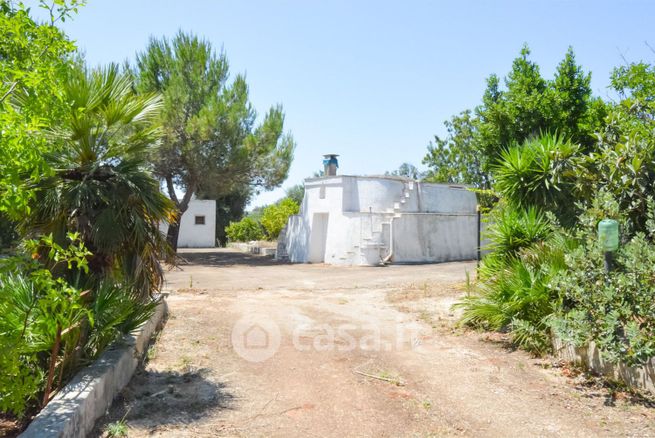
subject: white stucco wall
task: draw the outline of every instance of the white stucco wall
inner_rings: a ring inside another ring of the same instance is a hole
[[[417,214],[406,214],[393,220],[394,233],[393,260],[398,263],[442,262],[475,259],[477,255],[477,215],[455,215],[437,214],[433,215]]]
[[[433,213],[468,213],[473,214],[477,212],[477,200],[476,195],[464,186],[422,183],[418,185],[417,193],[420,200],[420,212]]]
[[[309,227],[305,221],[303,215],[299,214],[297,215],[289,216],[285,237],[285,244],[289,259],[293,263],[302,263],[308,260],[309,231]]]
[[[203,248],[216,246],[215,230],[216,226],[216,200],[204,200],[192,199],[189,203],[187,211],[182,215],[178,242],[178,247],[183,248]],[[204,225],[196,224],[195,221],[196,216],[205,216],[205,221]],[[163,233],[167,233],[168,225],[164,223],[159,226]]]
[[[393,250],[392,260],[397,263],[430,262],[471,259],[477,256],[477,202],[475,194],[463,187],[418,182],[396,177],[335,176],[331,177],[308,179],[305,183],[305,196],[299,214],[290,218],[285,241],[290,260],[294,262],[320,262],[350,265],[377,264]]]

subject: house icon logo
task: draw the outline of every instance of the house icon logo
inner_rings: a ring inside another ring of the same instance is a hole
[[[262,362],[272,357],[278,351],[280,344],[280,333],[279,326],[267,316],[261,315],[247,315],[237,321],[233,327],[231,335],[232,346],[235,352],[242,358],[251,362]]]
[[[253,324],[244,334],[244,346],[249,349],[264,349],[268,347],[269,343],[269,335],[267,331],[262,327],[258,324]]]

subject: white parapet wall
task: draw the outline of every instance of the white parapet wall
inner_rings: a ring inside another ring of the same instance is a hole
[[[396,262],[403,263],[443,262],[475,259],[477,255],[477,214],[449,214],[445,213],[423,214],[416,214],[406,213],[394,220],[394,251],[393,258]]]
[[[187,210],[182,216],[178,241],[178,247],[183,248],[201,248],[216,247],[216,242],[215,234],[216,232],[216,200],[205,200],[191,199]],[[168,224],[162,223],[159,228],[163,233],[167,233]]]
[[[309,232],[309,227],[305,220],[304,216],[299,214],[291,216],[289,218],[285,235],[285,245],[289,260],[293,263],[300,263],[307,262],[308,258]]]

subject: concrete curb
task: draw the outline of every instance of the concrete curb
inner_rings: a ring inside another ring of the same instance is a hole
[[[576,347],[570,344],[564,342],[555,336],[553,338],[553,346],[558,358],[570,362],[581,365],[585,368],[605,377],[620,381],[632,388],[650,392],[655,395],[655,358],[651,359],[647,364],[640,366],[629,366],[622,363],[614,364],[608,361],[603,358],[600,351],[594,342],[590,342],[586,347]]]
[[[237,250],[241,252],[253,254],[257,255],[272,256],[276,257],[277,247],[261,246],[260,242],[229,242],[226,247]]]
[[[105,351],[94,363],[79,371],[73,378],[34,419],[20,437],[27,438],[84,437],[94,428],[96,420],[105,414],[115,397],[129,382],[147,348],[152,335],[162,323],[167,311],[166,301],[161,301],[151,318],[136,330],[123,338],[123,341]]]

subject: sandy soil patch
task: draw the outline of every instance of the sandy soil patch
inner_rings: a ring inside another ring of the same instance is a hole
[[[108,424],[125,418],[131,436],[201,437],[206,436],[348,436],[479,436],[498,437],[655,436],[655,410],[649,402],[598,384],[557,363],[507,349],[502,338],[454,328],[455,314],[450,307],[464,292],[467,273],[474,274],[475,263],[456,263],[378,268],[342,268],[330,266],[278,264],[269,259],[221,250],[205,251],[194,250],[183,253],[189,263],[167,274],[170,314],[166,327],[150,350],[148,362],[113,405],[109,415],[98,424],[95,435],[100,437]],[[260,321],[265,333],[275,327],[278,332],[253,338],[254,343],[264,340],[277,346],[272,356],[260,362],[246,360],[235,349],[235,328],[245,321]]]

